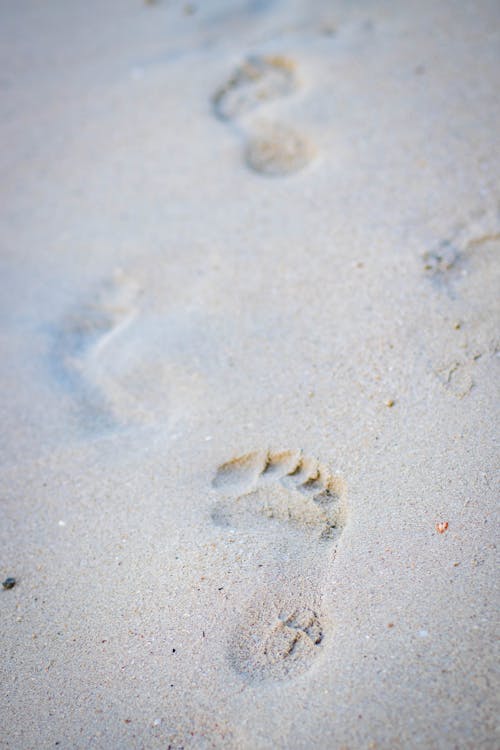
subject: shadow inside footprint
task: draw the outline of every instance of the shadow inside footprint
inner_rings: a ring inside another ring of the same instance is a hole
[[[252,679],[279,679],[296,674],[308,668],[324,639],[323,619],[317,614],[321,600],[321,577],[318,572],[334,553],[335,541],[340,537],[346,521],[345,485],[342,479],[329,473],[317,460],[292,451],[278,453],[251,453],[220,465],[212,483],[222,496],[212,509],[212,520],[216,525],[241,530],[254,539],[256,556],[264,544],[271,552],[271,574],[265,582],[254,580],[255,589],[246,615],[231,640],[229,658],[236,671]]]

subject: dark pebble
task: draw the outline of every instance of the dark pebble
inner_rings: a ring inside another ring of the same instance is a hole
[[[11,577],[8,578],[7,578],[3,581],[2,585],[4,589],[11,589],[15,586],[16,582],[15,578]]]

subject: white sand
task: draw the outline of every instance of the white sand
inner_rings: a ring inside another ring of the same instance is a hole
[[[183,748],[494,749],[500,742],[495,726],[495,434],[500,226],[499,204],[500,12],[497,0],[401,2],[218,1],[193,3],[110,0],[106,3],[23,0],[2,5],[0,32],[1,143],[2,425],[0,576],[17,578],[15,588],[1,591],[0,748]]]

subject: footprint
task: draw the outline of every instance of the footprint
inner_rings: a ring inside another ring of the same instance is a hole
[[[322,577],[327,574],[346,521],[345,485],[341,478],[332,474],[314,458],[305,457],[301,452],[285,451],[277,453],[253,452],[220,465],[212,483],[221,496],[212,511],[212,520],[218,526],[242,535],[241,542],[247,544],[252,567],[252,592],[245,607],[245,613],[229,644],[229,659],[237,672],[251,680],[274,679],[278,680],[294,676],[308,669],[313,661],[321,652],[329,630],[329,620],[322,612]]]
[[[250,111],[265,101],[269,101],[289,95],[297,89],[298,85],[295,69],[295,64],[291,59],[281,56],[249,56],[234,72],[226,83],[217,90],[212,98],[214,112],[220,120],[232,120]]]
[[[292,174],[301,170],[313,159],[316,151],[311,141],[300,133],[290,128],[280,125],[272,125],[260,129],[257,134],[249,138],[247,145],[245,156],[248,166],[258,173],[273,176],[284,176]]]
[[[444,240],[431,250],[427,251],[423,254],[424,271],[431,277],[442,279],[455,273],[459,267],[463,259],[462,254],[452,240]]]
[[[462,399],[468,395],[474,386],[474,382],[472,376],[472,367],[476,358],[464,361],[457,360],[449,363],[435,370],[436,375],[443,388],[458,399]]]
[[[246,142],[245,155],[245,162],[253,171],[266,176],[288,176],[305,168],[313,159],[316,154],[316,150],[310,139],[293,128],[277,123],[258,125],[254,122],[243,124],[244,117],[262,105],[293,94],[299,87],[294,60],[281,56],[251,56],[237,68],[226,83],[217,90],[212,98],[213,111],[218,119],[236,124],[239,132]]]
[[[111,383],[107,375],[105,365],[106,353],[112,342],[128,326],[135,316],[136,312],[135,302],[139,293],[139,286],[118,271],[111,280],[103,285],[93,299],[78,307],[66,317],[61,326],[56,332],[51,353],[52,369],[60,385],[73,396],[80,416],[86,427],[96,427],[100,429],[113,426],[116,422],[115,403],[120,393],[119,386],[108,388]]]
[[[446,238],[440,241],[432,248],[422,254],[424,273],[454,297],[457,292],[459,284],[479,266],[488,263],[488,256],[492,255],[489,249],[500,241],[500,206],[492,209],[479,211],[466,223],[458,227]],[[490,265],[493,265],[493,258],[490,258]]]
[[[497,322],[500,311],[498,292],[500,281],[500,267],[497,261],[500,244],[500,205],[474,213],[468,222],[457,228],[449,236],[423,255],[424,271],[431,280],[436,290],[442,297],[442,305],[448,318],[455,319],[454,332],[450,332],[449,347],[446,356],[432,369],[445,391],[461,400],[473,390],[485,364],[497,356],[498,332]]]
[[[462,399],[468,395],[476,385],[475,380],[475,374],[477,370],[478,362],[491,360],[497,357],[500,349],[498,340],[492,340],[489,345],[479,349],[467,350],[458,357],[435,369],[435,374],[444,389],[449,393],[458,399]]]

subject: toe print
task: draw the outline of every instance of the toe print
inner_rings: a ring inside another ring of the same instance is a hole
[[[248,582],[255,585],[255,592],[249,596],[247,611],[231,640],[228,657],[236,671],[250,679],[282,679],[293,676],[309,668],[313,659],[321,652],[325,638],[327,618],[321,615],[321,578],[317,572],[333,561],[336,546],[346,522],[345,484],[341,478],[332,474],[315,459],[303,456],[300,452],[285,451],[280,453],[251,453],[221,464],[214,478],[213,485],[222,496],[213,508],[212,519],[217,526],[230,529],[241,529],[254,547],[255,558],[266,561],[264,579]]]
[[[289,452],[261,456],[250,454],[226,463],[219,468],[213,483],[215,487],[239,490],[237,496],[222,500],[216,505],[212,514],[213,520],[220,525],[232,526],[238,521],[258,514],[269,519],[289,522],[303,527],[323,538],[333,537],[343,512],[341,498],[343,491],[343,481],[338,477],[332,476],[314,459],[304,457],[300,454]]]

